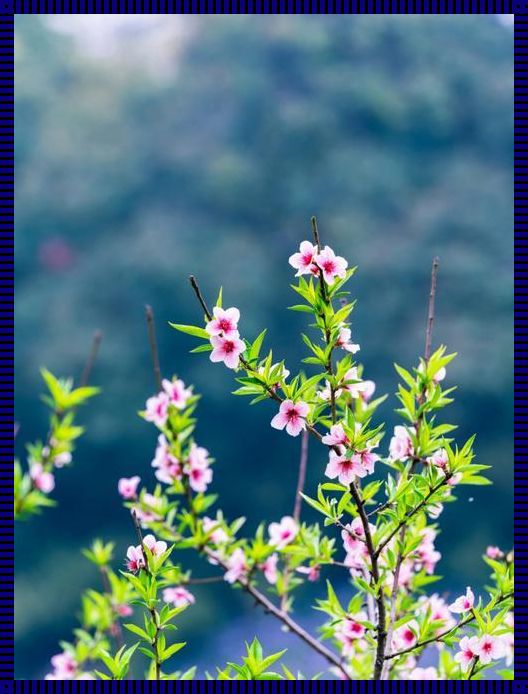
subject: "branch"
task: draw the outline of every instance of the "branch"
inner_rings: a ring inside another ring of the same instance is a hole
[[[81,388],[88,384],[89,378],[98,354],[103,335],[101,331],[97,330],[93,336],[91,350],[88,358],[82,373],[79,384]]]
[[[350,490],[356,504],[363,528],[365,536],[365,541],[370,559],[371,563],[371,572],[372,578],[377,587],[377,594],[376,598],[377,610],[377,642],[373,676],[373,680],[380,680],[382,673],[386,640],[387,634],[385,630],[386,626],[386,612],[382,586],[377,585],[380,579],[378,563],[379,549],[375,550],[370,530],[368,519],[360,493],[354,482],[350,483]]]
[[[426,362],[428,362],[431,354],[432,334],[434,320],[437,276],[439,264],[439,258],[435,257],[432,264],[431,281],[428,310],[427,327],[426,332],[424,357]]]
[[[157,387],[161,391],[162,387],[162,383],[158,349],[155,330],[154,314],[150,305],[145,306],[148,336],[153,366],[154,375]]]
[[[402,546],[399,548],[393,577],[393,581],[390,599],[390,607],[387,634],[386,648],[389,649],[391,645],[392,638],[396,616],[396,606],[399,587],[399,579],[401,567],[403,559],[403,544],[405,540],[406,528],[402,527],[400,533],[400,541]],[[381,680],[387,680],[390,672],[390,663],[385,659],[382,672]]]
[[[212,320],[213,317],[207,306],[197,282],[195,277],[192,275],[190,275],[189,278],[190,283],[201,305],[205,315],[208,321]]]

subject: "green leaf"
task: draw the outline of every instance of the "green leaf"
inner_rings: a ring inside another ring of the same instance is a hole
[[[143,629],[136,625],[131,623],[126,623],[128,624],[123,624],[124,628],[135,634],[139,636],[144,640],[150,643],[151,640],[150,637]]]
[[[170,322],[169,321],[169,325],[176,330],[189,335],[209,340],[210,336],[205,329],[199,327],[187,325],[177,324]]]
[[[160,655],[161,660],[164,661],[168,659],[173,655],[186,646],[186,642],[182,642],[180,643],[176,643],[169,647],[164,650]]]

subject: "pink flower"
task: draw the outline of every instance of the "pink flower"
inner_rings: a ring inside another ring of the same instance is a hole
[[[280,550],[292,542],[295,538],[299,530],[297,522],[290,516],[283,516],[280,523],[274,522],[270,524],[268,530],[270,538],[270,544]]]
[[[32,463],[30,469],[29,473],[33,483],[34,487],[43,493],[46,494],[50,493],[55,487],[55,481],[54,476],[52,473],[45,471],[41,463]]]
[[[75,675],[78,665],[72,655],[64,651],[62,653],[55,655],[51,658],[51,663],[54,669],[52,674],[46,676],[46,679],[65,680],[73,679]]]
[[[197,446],[193,441],[190,449],[188,463],[185,470],[189,477],[189,483],[192,489],[196,492],[205,492],[208,485],[212,482],[213,473],[209,466],[208,452],[205,448]]]
[[[355,457],[361,470],[362,470],[362,474],[358,473],[358,477],[363,477],[374,472],[374,467],[375,463],[379,458],[379,456],[375,454],[369,449],[367,449],[358,452]]]
[[[72,459],[72,455],[70,451],[65,451],[55,455],[53,459],[53,463],[55,467],[60,468],[71,463]]]
[[[267,558],[262,566],[262,570],[267,581],[271,584],[276,584],[278,577],[277,564],[278,560],[278,556],[275,552]]]
[[[143,543],[149,550],[154,557],[157,557],[164,553],[167,549],[167,543],[163,541],[157,541],[153,535],[149,534],[144,537]]]
[[[366,620],[366,616],[363,612],[356,615],[350,616],[341,621],[338,626],[334,635],[336,639],[342,643],[342,651],[344,655],[350,655],[353,650],[354,650],[357,640],[362,638],[366,632],[366,628],[361,622]]]
[[[284,400],[281,404],[278,412],[271,421],[271,427],[281,430],[285,428],[288,434],[292,436],[297,436],[305,429],[306,425],[305,417],[309,414],[309,407],[305,402],[301,401],[295,403],[291,400]]]
[[[435,504],[432,504],[427,507],[427,515],[432,519],[436,519],[440,516],[443,511],[443,504],[439,503]]]
[[[329,461],[325,470],[325,475],[331,479],[338,478],[339,482],[345,486],[348,486],[354,480],[356,476],[362,476],[365,474],[362,469],[356,457],[348,458],[342,455],[338,455],[333,449],[329,453]]]
[[[436,668],[431,666],[426,668],[417,667],[412,670],[409,674],[408,680],[439,680],[438,674]]]
[[[394,429],[394,435],[391,439],[389,446],[389,451],[390,457],[394,460],[405,460],[414,454],[414,447],[407,428],[403,426],[397,425]],[[414,434],[414,428],[410,427],[409,430]]]
[[[130,478],[123,477],[119,479],[118,484],[118,493],[125,499],[135,499],[137,496],[137,488],[140,482],[141,478],[138,476],[134,476]]]
[[[354,354],[360,350],[360,345],[351,342],[351,330],[346,327],[341,327],[339,331],[338,337],[336,342],[336,346],[344,350]]]
[[[350,544],[349,544],[347,553],[345,557],[344,564],[351,569],[351,575],[360,575],[364,568],[369,556],[368,550],[366,544],[359,540],[353,540],[352,549]]]
[[[416,644],[418,637],[417,638],[418,630],[418,623],[414,620],[411,621],[396,629],[393,635],[393,648],[396,650],[402,650],[408,648],[410,648]]]
[[[141,546],[129,546],[126,554],[127,558],[126,565],[129,571],[136,572],[145,567],[145,562]]]
[[[169,445],[164,435],[162,433],[158,438],[158,444],[156,449],[155,456],[151,464],[156,470],[155,475],[158,480],[167,484],[171,484],[176,480],[180,480],[183,475],[182,466],[175,456],[171,454]]]
[[[481,637],[477,646],[477,654],[481,663],[484,664],[489,664],[492,660],[501,659],[504,655],[504,645],[502,639],[488,634]]]
[[[360,392],[360,397],[364,402],[368,402],[371,398],[375,391],[376,385],[374,381],[370,380],[365,380],[362,384],[362,388]]]
[[[460,667],[464,672],[468,669],[474,658],[478,656],[479,641],[478,637],[474,636],[470,638],[468,636],[464,636],[459,643],[459,650],[454,657],[455,661],[460,663]]]
[[[319,580],[320,574],[320,566],[316,565],[311,566],[300,566],[295,569],[299,573],[307,575],[308,580],[312,582]]]
[[[244,577],[247,573],[248,569],[246,558],[242,548],[237,548],[227,560],[226,565],[228,569],[224,575],[224,579],[229,583],[233,583]]]
[[[293,268],[297,269],[296,277],[306,274],[318,274],[318,269],[315,263],[315,256],[318,248],[308,241],[303,241],[300,245],[300,249],[298,253],[291,255],[288,262]]]
[[[354,366],[346,372],[343,379],[344,385],[342,386],[343,390],[348,391],[353,398],[361,398],[365,388],[365,382],[361,381],[359,376],[357,367]]]
[[[163,499],[155,496],[149,493],[144,493],[141,498],[142,505],[148,508],[145,510],[137,505],[133,510],[138,518],[143,524],[154,520],[159,520],[161,517],[159,513],[163,505]]]
[[[449,461],[448,455],[446,450],[442,448],[434,452],[433,455],[427,458],[427,462],[443,470],[447,469]]]
[[[348,541],[357,538],[364,542],[365,538],[365,532],[363,524],[360,517],[358,515],[353,521],[342,530],[341,534],[344,544],[345,550],[349,551],[347,545]],[[376,531],[376,527],[374,525],[369,523],[369,528],[371,535]]]
[[[438,383],[443,380],[446,376],[446,369],[442,366],[435,374],[433,377],[433,382]]]
[[[239,334],[237,328],[240,317],[240,313],[239,309],[232,307],[227,309],[223,309],[217,306],[213,308],[213,312],[214,318],[208,322],[205,329],[212,336],[220,336],[238,338]]]
[[[461,481],[463,476],[462,473],[456,473],[453,475],[447,480],[447,484],[451,486],[455,486],[456,485]]]
[[[430,616],[432,621],[441,623],[436,632],[438,634],[445,630],[452,628],[456,623],[450,612],[447,603],[436,593],[427,598],[421,598],[420,601],[419,610],[420,614],[425,614],[430,610]]]
[[[321,270],[325,281],[328,285],[332,285],[334,282],[336,277],[343,279],[346,277],[346,271],[348,264],[346,260],[340,256],[336,256],[333,250],[329,246],[325,246],[320,253],[315,256],[315,261]]]
[[[129,605],[125,604],[116,604],[118,605],[114,605],[114,609],[117,615],[121,617],[127,617],[133,614],[133,610]]]
[[[344,446],[348,446],[350,442],[345,432],[342,424],[339,423],[331,426],[329,433],[322,437],[322,443],[323,443],[329,446],[335,446],[339,445]]]
[[[229,368],[234,369],[238,368],[240,355],[246,350],[245,344],[239,337],[237,332],[229,337],[219,336],[211,336],[211,342],[213,349],[210,355],[211,362],[223,362]]]
[[[436,531],[431,528],[425,528],[422,532],[422,541],[414,553],[415,560],[417,564],[423,566],[427,573],[432,574],[436,564],[441,558],[441,554],[435,550],[434,544],[434,540],[436,536]]]
[[[474,604],[474,595],[470,587],[468,586],[465,594],[457,598],[453,603],[449,605],[449,610],[454,613],[463,613],[471,610]]]
[[[203,531],[208,537],[209,541],[216,545],[226,543],[229,539],[228,535],[222,527],[219,527],[220,521],[212,519],[204,515],[202,522]]]
[[[184,382],[179,379],[171,381],[167,379],[163,379],[162,386],[169,399],[169,403],[176,407],[178,409],[182,409],[186,406],[188,399],[192,396],[192,391],[186,388]]]
[[[160,392],[159,394],[148,399],[146,403],[145,419],[150,422],[153,422],[156,426],[161,427],[165,425],[168,416],[169,396],[164,392]]]
[[[486,555],[488,558],[495,559],[500,559],[504,557],[504,553],[503,552],[499,547],[495,546],[488,546],[486,550]]]
[[[212,482],[213,472],[210,468],[191,468],[188,473],[190,486],[196,493],[203,493],[207,490],[207,486]]]
[[[175,607],[181,607],[195,603],[195,598],[193,594],[188,591],[184,586],[177,586],[175,587],[170,587],[163,590],[163,600],[168,603],[173,603]]]

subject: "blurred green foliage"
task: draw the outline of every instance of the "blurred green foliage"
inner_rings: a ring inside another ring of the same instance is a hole
[[[166,17],[160,43],[153,36],[151,55],[164,58],[159,65],[134,59],[133,40],[123,41],[117,55],[103,61],[80,52],[71,38],[54,32],[41,16],[16,17],[16,417],[22,426],[16,444],[45,435],[45,408],[38,403],[39,367],[45,365],[60,376],[79,375],[96,327],[106,334],[92,381],[105,390],[84,412],[87,429],[72,470],[61,471],[56,494],[60,506],[17,531],[17,677],[41,677],[59,639],[72,629],[80,591],[98,577],[78,554],[95,535],[117,542],[117,556],[133,541],[133,528],[115,492],[118,477],[138,473],[151,487],[155,432],[135,415],[154,388],[144,321],[144,303],[155,307],[163,372],[176,373],[202,392],[198,440],[216,456],[214,487],[228,516],[246,515],[252,528],[262,516],[272,521],[292,508],[299,442],[271,430],[272,404],[253,408],[229,395],[231,374],[202,355],[187,355],[190,340],[167,327],[167,322],[196,323],[199,311],[185,278],[194,272],[211,300],[222,283],[226,305],[240,306],[242,333],[253,339],[265,325],[278,356],[295,369],[305,348],[297,336],[305,317],[284,310],[295,300],[287,285],[293,275],[286,259],[309,234],[309,216],[317,213],[323,239],[360,269],[350,288],[359,299],[353,325],[366,375],[392,396],[383,407],[390,424],[394,424],[395,361],[409,367],[422,354],[431,258],[441,256],[435,338],[461,354],[449,370],[447,383],[460,385],[450,419],[460,423],[460,440],[476,431],[479,462],[492,465],[493,487],[460,492],[460,502],[445,509],[440,547],[447,587],[460,588],[485,576],[479,557],[486,544],[510,545],[512,525],[512,32],[490,16],[381,16]],[[251,606],[224,586],[197,589],[197,605],[184,615],[181,637],[189,642],[187,656],[211,667],[221,661],[218,643],[231,613],[249,615],[229,656],[236,658],[242,642],[257,633]],[[307,489],[312,491],[323,470],[324,454],[313,447]]]

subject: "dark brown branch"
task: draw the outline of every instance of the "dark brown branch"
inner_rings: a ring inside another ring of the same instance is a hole
[[[432,265],[431,280],[431,284],[429,297],[428,312],[424,357],[426,362],[428,362],[431,354],[432,336],[433,327],[435,312],[436,286],[437,282],[437,276],[439,264],[439,258],[435,257]]]
[[[319,252],[321,251],[321,246],[319,233],[318,228],[317,218],[314,216],[311,217],[312,232],[314,240],[314,242]]]
[[[350,491],[358,509],[358,512],[362,523],[367,549],[371,563],[371,573],[373,581],[377,587],[376,601],[377,609],[377,639],[375,660],[374,667],[373,680],[381,680],[384,659],[386,639],[387,635],[386,630],[386,612],[383,591],[383,587],[379,585],[380,576],[378,564],[379,549],[376,550],[373,543],[368,520],[361,495],[354,482],[350,483]]]
[[[81,388],[88,384],[92,369],[96,360],[102,340],[103,335],[101,331],[97,330],[93,335],[92,344],[89,356],[86,363],[81,376],[79,384]]]
[[[197,585],[217,583],[223,583],[225,579],[221,576],[209,576],[211,577],[190,578],[182,582],[186,585]]]
[[[151,354],[154,374],[156,385],[159,391],[162,389],[162,383],[158,349],[155,329],[154,314],[150,305],[146,305],[145,310],[149,343]]]
[[[189,278],[190,283],[201,305],[205,315],[208,321],[212,320],[213,317],[204,299],[197,282],[195,277],[192,275],[190,275]]]

